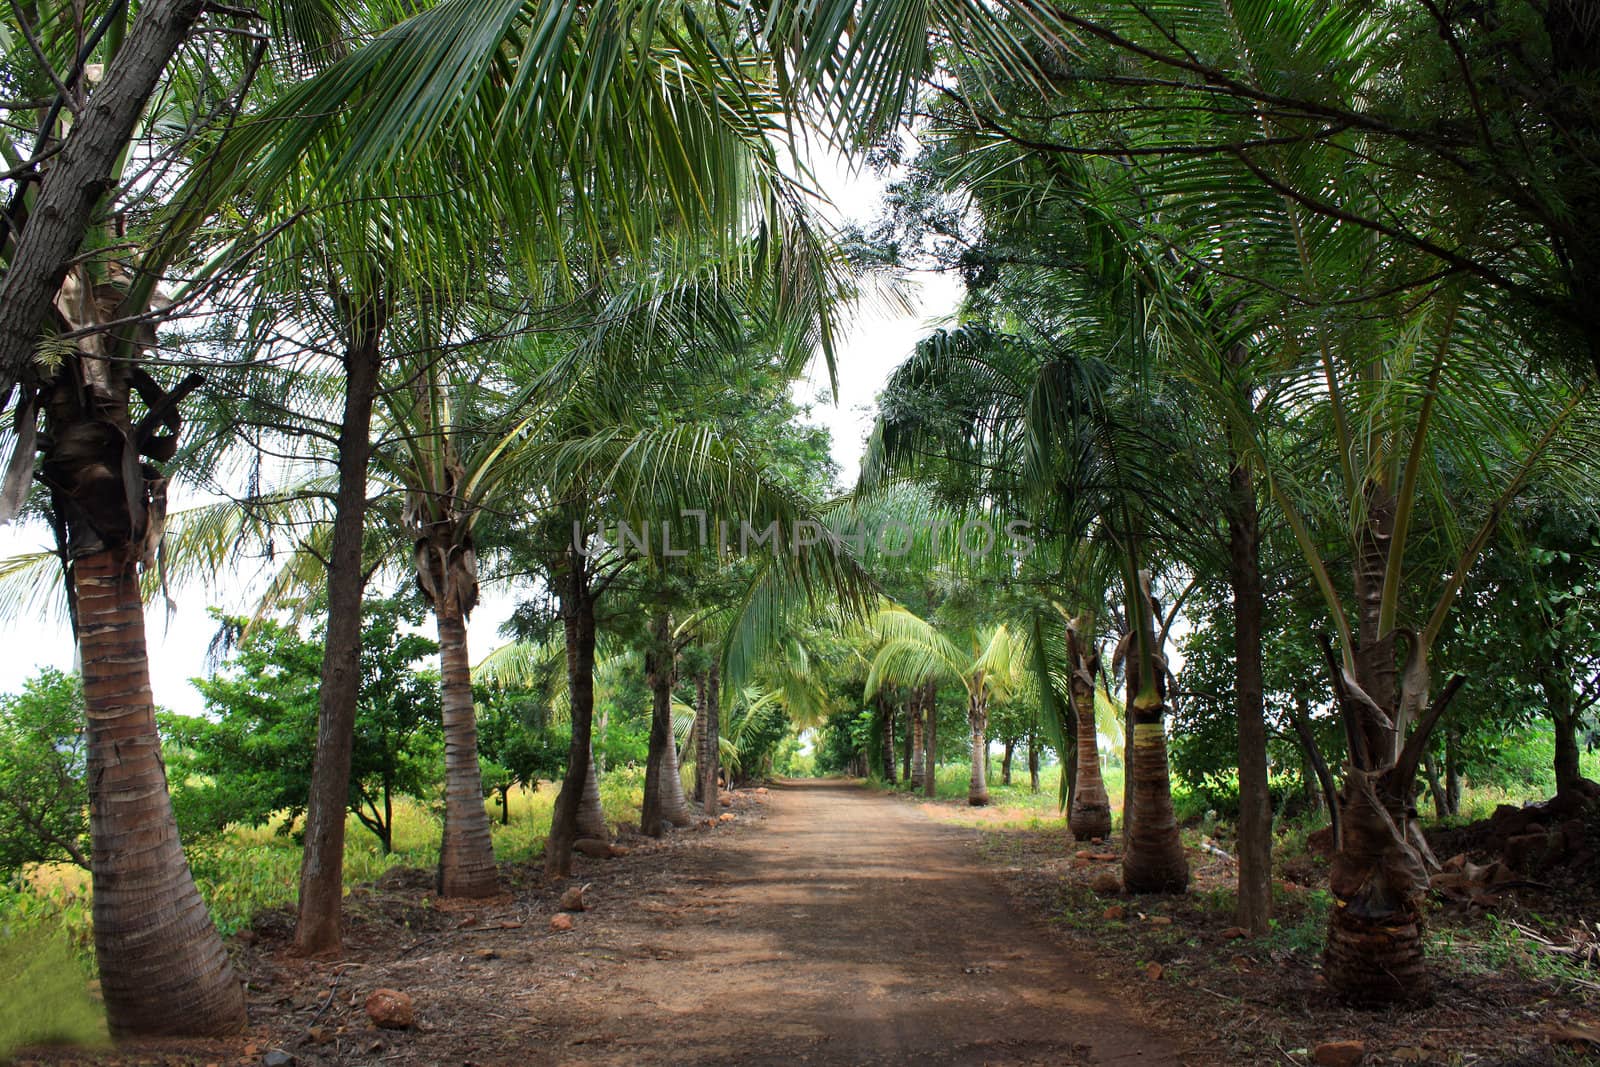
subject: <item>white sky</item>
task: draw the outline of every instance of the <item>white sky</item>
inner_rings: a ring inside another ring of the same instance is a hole
[[[826,368],[818,361],[808,381],[796,384],[797,399],[814,403],[813,417],[828,426],[832,436],[832,453],[846,483],[852,482],[872,421],[876,397],[892,368],[904,359],[930,324],[953,312],[960,296],[959,281],[945,276],[912,275],[914,307],[910,315],[867,312],[851,325],[837,353],[838,405],[815,399],[827,389]],[[227,596],[216,596],[196,587],[173,590],[178,609],[170,616],[157,604],[146,610],[153,687],[157,704],[174,711],[197,715],[202,709],[201,697],[188,680],[205,673],[204,656],[216,627],[205,610],[212,605],[239,612],[247,607],[256,575],[242,573],[229,576]],[[43,666],[74,669],[75,648],[64,619],[0,619],[0,693],[12,692]],[[869,171],[852,172],[838,159],[814,163],[817,182],[834,202],[834,219],[869,223],[876,214],[883,182]],[[476,660],[501,642],[496,632],[511,612],[516,592],[489,585],[469,624],[469,642]],[[0,559],[50,546],[50,531],[41,525],[0,526]],[[183,506],[183,486],[173,486],[174,507]]]

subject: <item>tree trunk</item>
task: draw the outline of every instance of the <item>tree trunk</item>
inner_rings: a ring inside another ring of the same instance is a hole
[[[671,713],[671,694],[675,670],[675,655],[671,647],[670,621],[664,613],[658,613],[652,623],[651,647],[646,656],[647,683],[652,693],[652,714],[641,817],[641,832],[648,836],[659,837],[670,826],[687,826],[693,821],[683,797],[681,778],[678,771]]]
[[[1438,762],[1431,750],[1424,755],[1423,762],[1424,775],[1434,806],[1436,819],[1444,819],[1449,813],[1449,799],[1442,781]]]
[[[913,785],[917,784],[912,775],[912,766],[914,755],[916,725],[915,721],[916,711],[915,698],[909,692],[903,706],[906,723],[901,746],[901,770],[900,781]]]
[[[1125,664],[1126,681],[1125,690],[1122,818],[1122,831],[1125,845],[1131,838],[1137,825],[1136,800],[1133,784],[1133,772],[1135,745],[1135,716],[1134,712],[1137,684],[1136,669],[1130,664]]]
[[[1030,777],[1030,793],[1037,795],[1040,791],[1040,760],[1039,745],[1037,739],[1030,739],[1028,747],[1027,760]]]
[[[702,798],[704,814],[708,817],[716,817],[720,804],[718,775],[720,763],[720,667],[714,663],[708,671],[706,701],[706,729],[701,738],[701,753],[700,758],[706,769],[705,788]]]
[[[1003,751],[1001,767],[1002,786],[1011,786],[1011,773],[1015,744],[1014,739],[1008,738],[1003,741]]]
[[[908,706],[911,723],[912,734],[908,759],[907,779],[915,789],[922,789],[925,777],[926,746],[925,713],[921,695],[921,688],[913,688]]]
[[[1416,772],[1428,730],[1422,726],[1407,739],[1409,712],[1399,706],[1396,632],[1380,633],[1381,601],[1395,521],[1396,500],[1389,488],[1370,481],[1366,486],[1366,520],[1358,533],[1354,565],[1354,586],[1359,624],[1353,687],[1333,649],[1327,651],[1334,692],[1350,746],[1344,783],[1338,798],[1340,843],[1330,866],[1330,890],[1334,898],[1324,958],[1324,974],[1335,993],[1348,1002],[1376,1006],[1423,1002],[1432,995],[1423,955],[1422,904],[1429,880],[1424,857],[1418,848],[1413,806]],[[1411,744],[1417,762],[1402,766],[1403,743]]]
[[[1463,784],[1460,770],[1458,734],[1453,727],[1446,731],[1445,742],[1445,787],[1450,815],[1458,815],[1463,791]]]
[[[346,819],[354,728],[360,684],[360,644],[365,573],[363,561],[371,414],[378,381],[384,309],[376,298],[358,312],[351,323],[352,341],[346,353],[345,404],[338,444],[338,482],[327,576],[328,613],[319,692],[318,730],[307,806],[295,936],[295,951],[305,955],[337,953],[342,946],[340,918]]]
[[[437,883],[440,896],[476,898],[494,896],[499,890],[489,820],[483,796],[466,631],[462,617],[443,602],[436,610],[441,662],[441,699],[445,755],[445,811]]]
[[[924,729],[925,748],[923,783],[925,797],[934,799],[937,795],[937,748],[938,716],[936,692],[931,683],[924,686],[923,706],[925,710],[926,718]]]
[[[73,571],[80,621],[78,637],[87,717],[87,772],[90,810],[93,930],[101,985],[112,1035],[217,1035],[237,1032],[246,1023],[243,991],[194,882],[179,840],[160,751],[149,674],[142,606],[134,554],[125,548],[103,550],[74,560]]]
[[[987,702],[981,695],[969,697],[968,717],[971,734],[971,746],[972,758],[968,802],[970,806],[986,806],[990,801],[987,783],[987,768],[988,758],[986,733],[987,721]]]
[[[14,244],[0,288],[0,409],[7,404],[14,386],[34,357],[42,331],[52,315],[52,303],[89,232],[101,200],[117,180],[117,161],[131,140],[140,119],[167,66],[203,12],[200,0],[150,0],[141,4],[130,30],[55,156],[40,168],[38,195],[21,230],[12,234]],[[12,204],[21,206],[24,177]]]
[[[1260,570],[1259,514],[1252,472],[1236,455],[1230,475],[1228,518],[1229,538],[1229,579],[1234,609],[1235,665],[1235,698],[1238,726],[1240,811],[1238,837],[1237,925],[1255,936],[1268,932],[1271,912],[1272,812],[1268,773],[1263,670],[1262,634],[1264,607]]]
[[[693,730],[695,766],[692,800],[703,805],[704,800],[706,757],[707,753],[704,741],[707,734],[707,683],[706,672],[700,671],[695,676],[696,690],[695,719]]]
[[[594,702],[595,605],[583,557],[570,548],[558,575],[560,605],[566,641],[570,715],[572,733],[566,770],[553,812],[551,832],[545,846],[545,873],[550,878],[571,876],[573,845],[579,835],[579,808],[593,771],[591,749]]]
[[[1132,831],[1127,832],[1123,858],[1123,885],[1129,892],[1182,892],[1188,887],[1189,871],[1173,809],[1164,727],[1165,683],[1155,626],[1160,607],[1150,595],[1149,576],[1139,571],[1136,582],[1130,582],[1128,598],[1143,597],[1145,603],[1138,607],[1130,603],[1128,613],[1136,628],[1129,656],[1130,672],[1139,686],[1130,706],[1133,735],[1133,749],[1126,790],[1138,815]]]
[[[605,815],[598,785],[598,770],[599,762],[594,752],[591,740],[589,751],[589,759],[577,815],[577,838],[609,841],[610,831]]]
[[[895,769],[895,706],[893,702],[884,699],[880,693],[879,698],[880,717],[882,724],[882,758],[884,781],[892,786],[896,782]]]
[[[1074,718],[1075,750],[1075,772],[1070,786],[1069,829],[1075,839],[1080,841],[1110,837],[1112,823],[1108,796],[1101,771],[1098,748],[1095,709],[1095,695],[1101,655],[1089,635],[1080,633],[1076,624],[1068,627],[1068,652],[1071,659],[1070,691]],[[1062,753],[1063,774],[1069,754]]]

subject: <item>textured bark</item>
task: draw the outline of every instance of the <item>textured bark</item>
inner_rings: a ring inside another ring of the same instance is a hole
[[[437,886],[443,897],[488,897],[499,891],[489,820],[483,797],[465,620],[445,607],[437,615],[441,662],[442,717],[445,748],[445,810]]]
[[[987,784],[987,768],[988,758],[986,732],[988,716],[986,700],[982,695],[969,697],[968,719],[971,736],[971,747],[972,757],[968,801],[969,806],[986,806],[990,800]]]
[[[720,667],[714,663],[707,673],[706,700],[706,728],[701,738],[701,761],[706,769],[705,787],[702,799],[704,814],[714,817],[718,813],[720,802],[718,777],[720,764]]]
[[[923,787],[925,797],[932,798],[936,797],[937,781],[937,744],[938,712],[936,702],[936,691],[931,683],[923,686],[923,706],[925,710],[926,720],[924,728],[925,749]]]
[[[374,300],[357,315],[346,356],[345,404],[338,444],[338,483],[327,577],[328,615],[320,682],[317,738],[307,807],[294,948],[302,954],[336,953],[341,947],[340,921],[346,810],[348,805],[351,755],[360,680],[359,660],[363,593],[366,578],[362,556],[366,513],[371,414],[377,386],[380,359],[379,342],[385,318],[381,303]]]
[[[1264,696],[1262,631],[1265,608],[1261,582],[1259,520],[1255,488],[1250,469],[1236,457],[1230,475],[1228,519],[1229,537],[1229,580],[1234,608],[1235,666],[1235,701],[1237,717],[1240,803],[1236,924],[1254,935],[1266,934],[1271,920],[1271,885],[1272,806],[1269,787]]]
[[[570,549],[562,565],[557,568],[557,584],[566,642],[571,734],[567,766],[552,817],[552,826],[545,850],[545,870],[548,877],[571,876],[573,845],[579,836],[579,809],[594,766],[591,751],[594,702],[595,604],[583,558]]]
[[[882,725],[882,757],[884,780],[889,784],[894,784],[896,779],[895,770],[895,706],[893,702],[884,699],[880,693],[878,703]]]
[[[1129,675],[1137,680],[1137,691],[1129,707],[1133,745],[1130,763],[1127,769],[1128,793],[1138,817],[1131,831],[1126,832],[1123,859],[1123,886],[1130,892],[1181,892],[1187,889],[1189,870],[1173,810],[1164,726],[1166,686],[1163,660],[1159,651],[1154,619],[1160,618],[1159,606],[1150,594],[1149,576],[1141,571],[1135,584],[1130,581],[1129,598],[1144,597],[1144,606],[1129,605],[1129,615],[1136,628],[1130,646]]]
[[[141,5],[127,36],[62,143],[61,149],[41,170],[37,196],[13,247],[0,288],[0,407],[4,407],[17,380],[24,374],[51,314],[51,304],[89,232],[103,196],[116,185],[116,166],[167,66],[203,11],[201,0],[149,0]]]
[[[1077,841],[1110,837],[1112,826],[1109,798],[1102,776],[1099,757],[1094,703],[1096,682],[1099,672],[1100,654],[1086,634],[1081,633],[1077,624],[1068,626],[1068,653],[1071,659],[1070,691],[1075,723],[1075,772],[1070,786],[1069,829]]]
[[[671,697],[675,676],[675,654],[671,646],[670,622],[665,614],[658,614],[653,621],[651,649],[646,656],[647,683],[652,695],[652,714],[641,817],[641,831],[648,836],[659,837],[668,826],[688,826],[693,820],[684,798],[676,755],[676,746],[671,717]]]
[[[581,839],[610,840],[610,830],[605,817],[598,785],[598,762],[590,744],[588,764],[576,818],[577,837]]]
[[[914,698],[908,693],[904,706],[905,727],[901,741],[901,781],[915,785],[912,775],[912,765],[914,756],[915,704]]]
[[[80,617],[79,639],[87,722],[93,925],[100,980],[109,1025],[113,1036],[172,1034],[210,1035],[234,1033],[246,1024],[243,991],[192,878],[173,816],[154,715],[136,560],[126,549],[110,549],[76,559],[73,570]]]
[[[907,778],[915,789],[922,788],[925,776],[925,712],[921,697],[921,691],[919,687],[913,689],[908,708],[912,729]]]
[[[706,672],[702,671],[695,675],[696,692],[695,719],[692,733],[694,742],[695,766],[692,800],[703,805],[707,757],[705,741],[707,734],[707,681]]]
[[[1030,778],[1030,792],[1037,795],[1040,791],[1040,760],[1039,747],[1037,741],[1030,740],[1028,747],[1027,760]]]
[[[1003,753],[1001,767],[1001,773],[1002,785],[1007,786],[1011,785],[1011,775],[1015,744],[1013,739],[1008,738],[1003,743]]]

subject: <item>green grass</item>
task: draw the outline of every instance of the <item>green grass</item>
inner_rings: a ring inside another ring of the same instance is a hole
[[[12,931],[9,923],[0,929],[0,1012],[0,1062],[5,1062],[11,1051],[21,1046],[43,1044],[102,1045],[108,1040],[102,1009],[89,994],[79,954],[61,934],[37,927]]]

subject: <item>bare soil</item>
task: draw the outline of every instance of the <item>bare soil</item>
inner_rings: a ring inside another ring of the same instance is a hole
[[[980,832],[931,821],[914,805],[842,782],[796,782],[735,794],[732,821],[680,832],[610,860],[581,859],[576,879],[551,884],[531,870],[505,868],[506,897],[470,907],[436,905],[425,872],[396,872],[347,900],[347,947],[340,960],[298,960],[289,954],[289,916],[268,913],[235,945],[249,984],[252,1030],[234,1041],[126,1044],[113,1054],[41,1049],[25,1063],[256,1064],[278,1049],[302,1064],[900,1064],[1163,1064],[1216,1062],[1214,1044],[1153,1020],[1144,995],[1096,977],[1103,964],[1065,945],[1046,920],[1014,907],[998,872],[979,857]],[[400,990],[415,1000],[416,1023],[406,1030],[377,1030],[367,1019],[364,1002],[379,987]],[[565,933],[550,929],[562,891],[585,884],[588,907]]]

